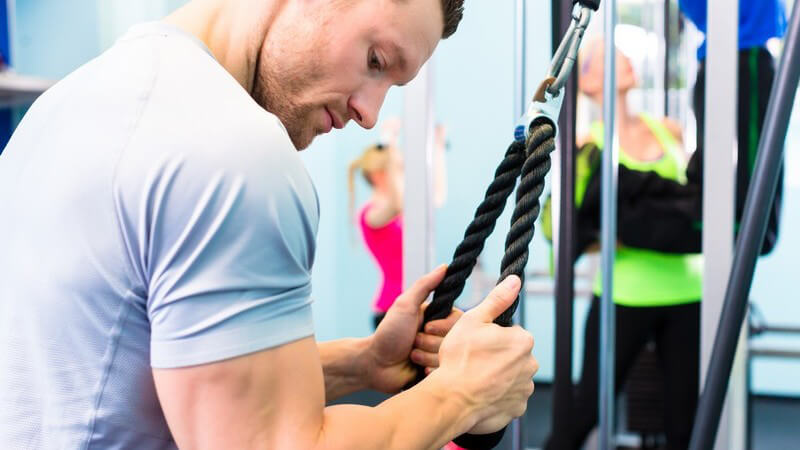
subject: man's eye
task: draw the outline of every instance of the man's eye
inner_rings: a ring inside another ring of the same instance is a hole
[[[370,70],[382,71],[382,67],[381,62],[377,54],[374,50],[371,50],[368,55],[368,66]]]

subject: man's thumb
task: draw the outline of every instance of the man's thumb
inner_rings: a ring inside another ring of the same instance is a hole
[[[491,322],[512,305],[519,293],[521,285],[521,281],[519,277],[515,275],[510,275],[494,288],[489,294],[484,301],[467,313],[482,322],[487,323]]]

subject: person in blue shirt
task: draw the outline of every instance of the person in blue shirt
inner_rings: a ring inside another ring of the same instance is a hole
[[[738,155],[736,193],[736,213],[737,223],[743,212],[745,199],[754,165],[775,71],[774,58],[767,49],[767,43],[770,39],[783,37],[786,29],[786,18],[784,0],[765,0],[753,1],[739,0],[738,102],[737,121]],[[697,136],[698,150],[693,156],[688,168],[689,179],[702,180],[702,150],[704,145],[706,41],[697,50],[699,65],[693,100],[697,123]],[[707,33],[707,0],[679,0],[680,10],[701,32]],[[782,194],[783,176],[781,171],[779,183],[770,213],[767,242],[776,240]]]
[[[769,39],[782,37],[786,28],[786,18],[783,0],[770,0],[752,1],[740,0],[739,5],[739,49],[744,50],[764,48]],[[707,28],[707,0],[680,0],[679,5],[682,12],[705,35]],[[698,49],[697,56],[700,61],[704,60],[706,56],[706,43],[704,42]]]

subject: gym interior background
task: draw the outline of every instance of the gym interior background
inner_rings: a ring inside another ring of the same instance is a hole
[[[510,1],[469,1],[465,17],[455,38],[441,42],[432,63],[435,76],[433,102],[436,121],[447,125],[448,200],[434,213],[435,262],[448,262],[478,202],[513,131],[514,34],[514,3]],[[317,337],[321,340],[370,334],[372,328],[370,302],[379,284],[380,275],[363,245],[348,213],[347,164],[367,146],[377,142],[380,125],[370,132],[351,125],[341,132],[319,138],[303,155],[319,193],[322,208],[313,290]],[[185,0],[7,0],[0,23],[0,50],[15,74],[12,80],[26,86],[56,81],[107,48],[132,24],[157,19],[183,4]],[[779,243],[773,253],[759,260],[750,299],[766,322],[800,329],[800,288],[797,274],[800,215],[800,108],[795,105],[786,145],[784,205]],[[532,245],[528,295],[526,299],[526,326],[536,337],[536,355],[542,365],[537,377],[539,393],[531,399],[530,415],[542,419],[527,436],[531,447],[541,443],[550,406],[546,388],[553,375],[554,304],[550,293],[550,246],[537,232]],[[659,51],[649,52],[647,45],[660,49],[661,35],[648,28],[656,24],[650,13],[663,7],[663,0],[618,0],[622,36],[642,36],[640,68],[643,83],[633,101],[640,110],[658,114],[663,108],[653,93],[664,88],[657,84]],[[785,446],[800,443],[800,432],[796,428],[800,404],[800,358],[754,357],[751,361],[750,392],[758,398],[794,406],[795,428],[779,431],[786,434]],[[685,126],[684,136],[693,136],[693,117],[689,108],[697,34],[688,23],[670,53],[670,109]],[[534,86],[546,71],[550,59],[551,39],[550,1],[534,1],[527,9],[527,85]],[[510,215],[508,208],[481,257],[481,266],[491,279],[498,270]],[[0,131],[6,139],[24,113],[30,99],[4,90],[0,115]],[[580,373],[583,325],[590,297],[579,294],[575,301],[573,370],[575,380]],[[754,346],[800,349],[800,335],[767,334],[750,338]],[[394,88],[388,95],[380,120],[403,115],[403,88]],[[758,406],[753,418],[754,448],[778,448],[778,441],[762,440],[759,429],[776,425],[759,419]],[[481,295],[482,286],[470,281],[461,304],[467,305]],[[596,263],[585,258],[576,269],[579,275],[595,269]],[[582,104],[579,117],[584,124],[598,114]],[[366,184],[359,182],[356,198],[363,202],[367,197]],[[600,34],[601,21],[595,20],[588,33]],[[795,2],[787,0],[787,14]],[[695,147],[687,141],[688,151]]]

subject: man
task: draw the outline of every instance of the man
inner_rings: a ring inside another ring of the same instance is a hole
[[[522,414],[533,387],[532,337],[520,328],[501,328],[490,322],[516,299],[520,283],[515,276],[500,284],[480,306],[462,316],[431,323],[418,335],[422,302],[445,274],[442,267],[422,278],[396,302],[373,337],[319,343],[314,341],[310,310],[311,270],[319,211],[314,188],[296,153],[319,135],[352,121],[371,129],[388,87],[410,81],[441,39],[453,34],[461,17],[462,0],[194,0],[161,23],[137,26],[105,53],[60,82],[34,103],[0,160],[0,309],[0,411],[0,443],[9,448],[437,448],[463,432],[490,433]],[[409,358],[431,373],[425,380],[374,408],[346,405],[325,408],[325,402],[365,387],[395,393],[415,377]]]

